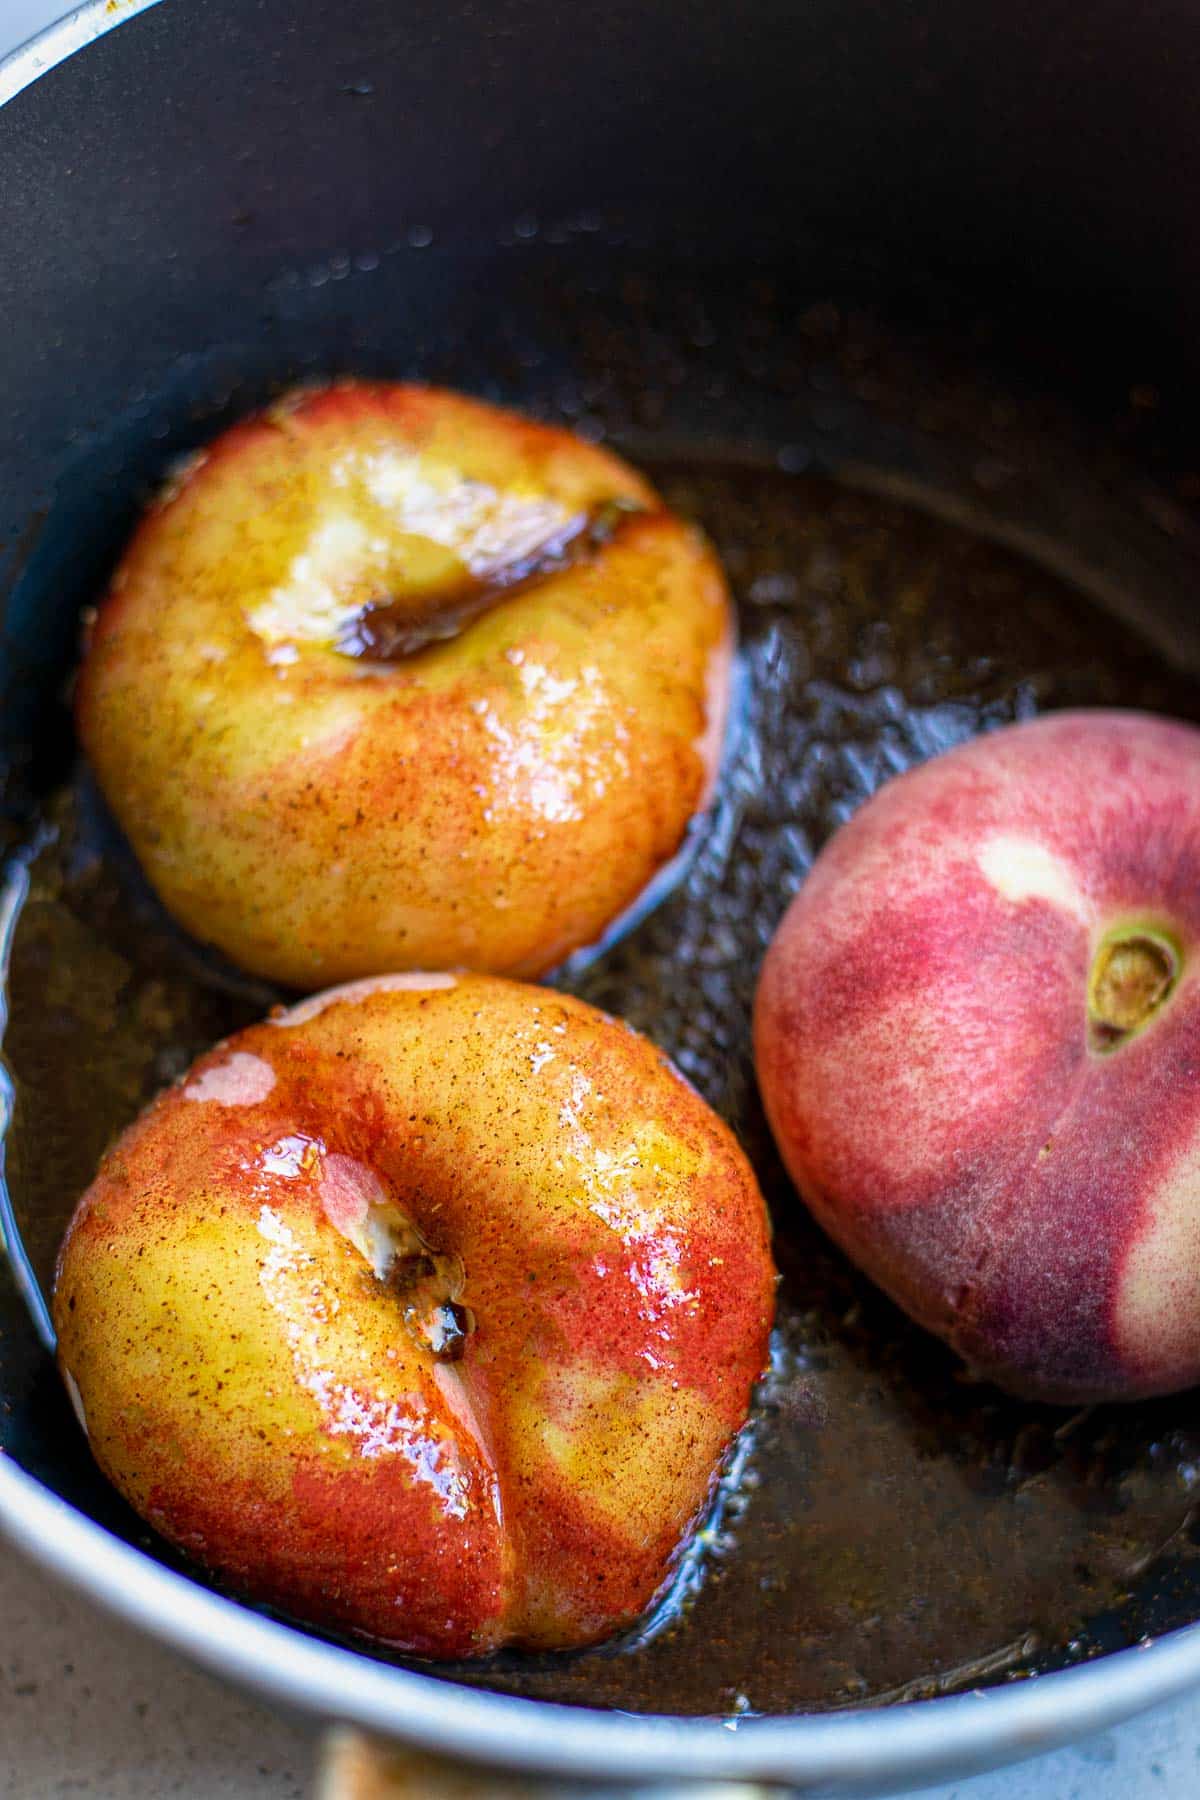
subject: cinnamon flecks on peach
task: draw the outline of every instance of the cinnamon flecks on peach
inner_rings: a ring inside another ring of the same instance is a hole
[[[1153,716],[1098,712],[1057,714],[974,741],[887,785],[828,843],[780,927],[764,965],[756,1006],[755,1043],[759,1082],[776,1139],[803,1196],[823,1226],[913,1317],[946,1338],[975,1370],[1020,1393],[1062,1402],[1140,1398],[1200,1382],[1200,986],[1200,732]]]
[[[509,1643],[545,1648],[588,1644],[635,1622],[666,1584],[765,1365],[775,1289],[765,1209],[750,1167],[727,1129],[647,1039],[573,997],[469,974],[437,987],[366,982],[329,996],[286,1029],[257,1025],[211,1052],[117,1141],[78,1207],[61,1253],[54,1301],[61,1369],[100,1467],[153,1527],[240,1590],[301,1618],[437,1657],[477,1656]],[[273,1079],[243,1084],[241,1103],[193,1104],[261,1066]]]
[[[622,460],[569,434],[453,393],[401,384],[349,382],[310,392],[226,432],[179,477],[135,533],[94,623],[76,691],[79,734],[104,792],[160,898],[186,928],[253,972],[305,990],[388,971],[466,967],[533,976],[601,938],[671,861],[710,796],[727,705],[733,612],[719,565],[698,531],[666,510],[648,483]]]

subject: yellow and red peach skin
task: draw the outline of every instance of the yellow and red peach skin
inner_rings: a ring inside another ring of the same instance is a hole
[[[752,1171],[728,1131],[645,1038],[570,997],[486,977],[413,976],[357,986],[242,1033],[206,1057],[118,1140],[80,1204],[62,1251],[54,1305],[62,1368],[75,1384],[93,1451],[109,1478],[162,1533],[238,1588],[304,1619],[445,1658],[481,1654],[506,1643],[552,1648],[592,1642],[636,1621],[666,1583],[764,1367],[775,1290],[766,1214]],[[460,1361],[440,1360],[406,1324],[405,1295],[377,1258],[380,1222],[441,1258],[470,1324]]]
[[[187,930],[251,971],[303,990],[396,969],[464,967],[529,978],[598,940],[674,856],[711,791],[728,698],[732,611],[720,566],[699,532],[667,511],[644,479],[610,452],[477,400],[405,384],[348,382],[304,394],[223,434],[179,477],[139,527],[100,606],[76,689],[77,731],[106,797],[160,898]],[[462,558],[543,516],[558,520],[612,506],[625,509],[596,552],[507,596],[455,634],[385,663],[345,653],[338,635],[347,618],[396,594],[415,605],[468,567]]]

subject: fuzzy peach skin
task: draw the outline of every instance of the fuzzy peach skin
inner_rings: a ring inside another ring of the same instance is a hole
[[[825,1230],[915,1319],[947,1339],[974,1369],[1017,1393],[1060,1402],[1130,1399],[1171,1391],[1200,1381],[1200,731],[1132,712],[1058,714],[974,741],[885,786],[827,845],[783,921],[766,960],[756,1001],[755,1044],[760,1086],[778,1145],[801,1192]]]
[[[306,1620],[442,1658],[480,1655],[508,1642],[542,1648],[588,1644],[629,1624],[652,1603],[700,1512],[765,1361],[775,1286],[765,1209],[750,1167],[730,1133],[655,1047],[628,1027],[570,997],[489,977],[407,973],[322,994],[218,1046],[154,1104],[112,1148],[75,1214],[61,1253],[54,1303],[61,1369],[100,1467],[152,1526],[244,1592]],[[439,1334],[449,1303],[461,1328],[457,1344]]]
[[[404,967],[469,968],[534,976],[599,938],[676,851],[711,790],[723,732],[732,646],[731,607],[720,567],[699,533],[666,511],[649,485],[620,459],[569,434],[444,390],[351,382],[300,394],[223,434],[164,493],[135,534],[95,620],[77,688],[77,730],[104,792],[158,894],[182,925],[247,969],[302,989]],[[460,622],[461,593],[511,572],[581,519],[608,514],[603,540]],[[358,623],[389,601],[444,638],[384,661],[356,635]]]

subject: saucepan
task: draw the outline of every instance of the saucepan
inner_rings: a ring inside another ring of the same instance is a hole
[[[44,1568],[211,1669],[284,1705],[525,1779],[757,1782],[810,1793],[881,1793],[1019,1758],[1125,1717],[1200,1680],[1200,1582],[1193,1539],[1200,1452],[1190,1397],[1072,1412],[1006,1400],[903,1318],[824,1241],[782,1171],[755,1092],[747,1029],[755,974],[768,938],[822,842],[887,777],[977,732],[1063,704],[1129,704],[1200,716],[1200,466],[1193,459],[1200,45],[1190,9],[819,0],[791,7],[688,0],[570,10],[533,0],[357,0],[93,0],[0,68],[0,738],[6,841],[6,1259],[0,1266],[0,1525]],[[182,456],[287,388],[346,375],[417,377],[507,402],[620,448],[708,530],[730,574],[741,620],[741,697],[716,802],[656,910],[558,980],[646,1029],[740,1132],[771,1202],[783,1279],[773,1357],[744,1439],[668,1604],[632,1638],[576,1656],[507,1656],[453,1668],[363,1650],[222,1594],[132,1515],[93,1469],[54,1373],[45,1300],[57,1239],[106,1142],[189,1055],[271,1001],[195,955],[157,912],[78,763],[66,701],[81,628],[142,505]]]

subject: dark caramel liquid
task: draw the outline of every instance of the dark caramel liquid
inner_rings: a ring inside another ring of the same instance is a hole
[[[782,1280],[774,1363],[737,1468],[680,1592],[642,1639],[571,1657],[505,1658],[454,1676],[544,1698],[664,1711],[791,1712],[1003,1678],[1124,1641],[1135,1630],[1125,1597],[1138,1591],[1138,1618],[1171,1623],[1192,1505],[1200,1498],[1200,1437],[1193,1398],[1075,1416],[1017,1403],[965,1380],[951,1355],[904,1321],[819,1235],[779,1166],[755,1094],[748,1024],[757,969],[773,929],[821,844],[885,779],[977,732],[1057,706],[1121,704],[1198,717],[1195,692],[1138,639],[1039,566],[915,510],[804,475],[666,463],[654,471],[671,505],[702,522],[716,543],[737,593],[746,681],[744,706],[715,809],[686,881],[650,919],[570,984],[586,998],[625,1016],[661,1044],[743,1138],[774,1212]],[[68,1213],[111,1136],[210,1042],[258,1016],[272,996],[218,970],[174,933],[132,877],[81,781],[52,808],[56,838],[38,858],[15,946],[7,1051],[19,1091],[8,1166],[21,1226],[44,1281]]]

